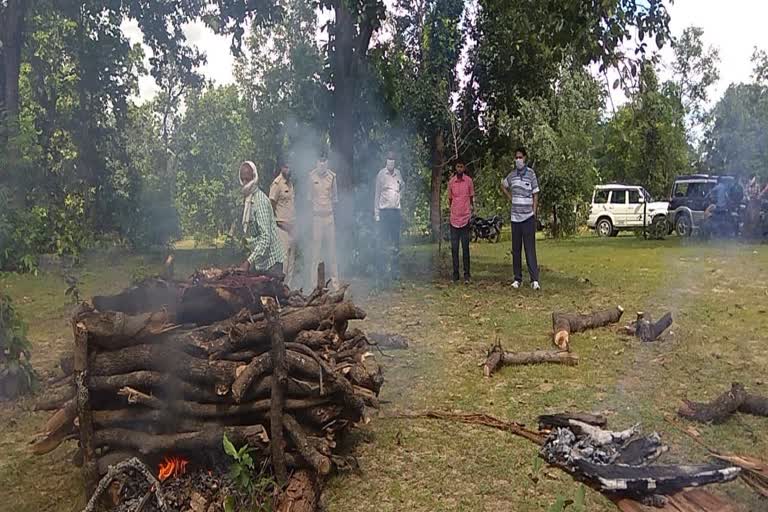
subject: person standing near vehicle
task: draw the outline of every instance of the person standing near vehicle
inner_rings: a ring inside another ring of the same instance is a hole
[[[338,285],[338,271],[336,253],[336,243],[334,214],[338,199],[336,176],[334,172],[328,168],[327,156],[323,155],[318,160],[315,168],[309,174],[309,185],[308,190],[312,213],[312,237],[310,254],[311,270],[310,274],[316,270],[319,263],[324,261],[326,275],[331,281],[331,287],[335,289]]]
[[[531,281],[531,287],[535,290],[540,290],[538,265],[535,245],[536,229],[536,216],[538,204],[539,185],[535,172],[526,165],[527,151],[521,147],[515,152],[515,169],[501,181],[501,189],[511,203],[511,225],[514,280],[511,287],[518,289],[522,283],[522,265],[521,250],[525,250],[526,261]]]
[[[454,282],[459,282],[459,244],[461,244],[464,275],[464,282],[469,283],[471,279],[469,242],[470,238],[470,222],[472,211],[474,207],[474,188],[472,179],[465,174],[465,164],[458,160],[455,165],[455,174],[448,182],[448,197],[450,212],[450,225],[453,271],[452,278]]]
[[[385,167],[378,172],[375,185],[374,216],[379,232],[379,257],[380,263],[379,268],[380,272],[385,272],[388,266],[390,270],[390,275],[393,280],[399,279],[399,262],[401,227],[401,198],[404,188],[404,182],[400,172],[395,166],[395,156],[393,152],[388,152]]]
[[[284,162],[280,165],[280,172],[270,186],[269,198],[273,208],[278,230],[278,235],[285,253],[284,272],[286,276],[285,283],[288,287],[293,287],[294,283],[295,262],[296,254],[295,225],[296,221],[295,206],[295,191],[290,168],[288,164]]]

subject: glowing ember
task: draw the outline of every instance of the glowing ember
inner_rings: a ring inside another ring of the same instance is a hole
[[[158,479],[162,482],[171,477],[177,477],[185,473],[188,460],[181,457],[177,457],[164,457],[163,462],[159,464],[158,473]]]

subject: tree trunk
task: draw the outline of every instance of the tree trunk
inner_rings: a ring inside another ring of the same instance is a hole
[[[0,105],[4,104],[6,115],[9,120],[17,121],[20,109],[19,88],[19,83],[21,60],[21,52],[24,40],[23,35],[25,14],[30,2],[23,0],[8,0],[3,13],[2,23],[0,27],[0,36],[2,44],[2,49],[4,76],[3,100]]]
[[[559,222],[557,214],[557,209],[555,205],[553,205],[552,208],[553,215],[552,232],[552,237],[556,239],[560,237],[560,229]]]
[[[340,197],[349,197],[346,193],[352,189],[352,180],[354,137],[354,114],[356,105],[357,69],[355,59],[360,57],[354,53],[355,19],[346,1],[338,1],[335,6],[335,19],[333,43],[331,61],[334,72],[333,77],[333,121],[330,140],[334,166],[336,174]]]
[[[442,224],[441,219],[441,194],[443,175],[446,163],[445,158],[445,143],[443,131],[438,131],[435,135],[432,141],[432,163],[430,206],[430,214],[431,236],[433,241],[436,241],[441,235]]]
[[[620,305],[615,308],[596,312],[588,314],[577,314],[553,312],[552,316],[553,322],[553,340],[555,345],[561,350],[570,351],[569,336],[572,333],[582,332],[586,330],[606,326],[612,323],[617,323],[620,319],[624,310]]]

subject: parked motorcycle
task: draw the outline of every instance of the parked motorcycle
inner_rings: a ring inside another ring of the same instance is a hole
[[[500,241],[503,222],[499,214],[488,218],[484,218],[473,215],[470,221],[470,225],[472,230],[472,241],[475,242],[479,240],[487,240],[493,243],[496,243]]]

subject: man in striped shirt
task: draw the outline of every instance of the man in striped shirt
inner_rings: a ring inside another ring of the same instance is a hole
[[[526,165],[527,154],[525,148],[520,148],[516,151],[515,160],[515,169],[502,180],[502,190],[511,203],[511,223],[513,267],[514,277],[513,288],[519,288],[522,282],[522,263],[521,252],[524,246],[527,265],[531,280],[531,285],[534,290],[539,290],[539,272],[537,260],[535,243],[536,229],[536,215],[538,203],[539,186],[535,172]]]

